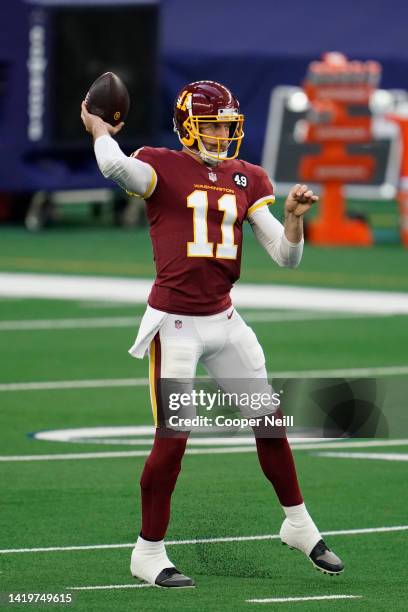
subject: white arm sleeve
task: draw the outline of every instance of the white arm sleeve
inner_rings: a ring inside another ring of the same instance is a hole
[[[276,263],[280,266],[296,268],[300,262],[302,257],[304,240],[303,239],[298,243],[293,243],[288,241],[284,233],[284,227],[269,211],[268,206],[263,206],[253,212],[248,218],[248,220],[257,239]]]
[[[103,135],[96,139],[94,145],[94,151],[99,168],[104,177],[113,180],[122,188],[132,195],[137,195],[144,198],[149,197],[153,192],[157,183],[157,176],[155,171],[152,166],[142,161],[132,157],[128,157],[123,153],[118,144],[110,135]]]

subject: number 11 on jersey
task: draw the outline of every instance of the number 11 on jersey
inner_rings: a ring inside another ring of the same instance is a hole
[[[187,206],[193,209],[193,218],[194,242],[187,242],[187,257],[214,257],[214,243],[208,242],[208,195],[206,191],[196,190],[187,197]],[[221,223],[222,243],[217,244],[215,257],[221,259],[236,259],[237,253],[238,245],[234,244],[234,225],[237,218],[237,208],[235,195],[231,194],[224,194],[218,201],[218,210],[225,212]]]

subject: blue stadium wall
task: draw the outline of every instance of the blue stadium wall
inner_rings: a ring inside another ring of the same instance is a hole
[[[355,59],[376,59],[384,65],[382,87],[408,89],[408,47],[406,29],[408,21],[408,3],[400,0],[389,1],[345,0],[341,2],[288,0],[278,2],[259,0],[227,2],[223,0],[208,0],[204,3],[181,0],[163,0],[161,4],[159,59],[160,114],[158,135],[153,144],[176,147],[178,142],[172,132],[171,111],[175,94],[186,82],[203,79],[219,80],[229,86],[239,98],[247,120],[242,155],[254,163],[260,162],[270,92],[278,84],[298,85],[304,76],[308,62],[319,57],[323,51],[338,50]],[[106,185],[99,175],[91,159],[86,169],[53,172],[52,162],[48,172],[37,174],[35,169],[15,166],[15,157],[10,153],[13,148],[22,157],[26,153],[22,125],[27,119],[17,102],[12,105],[5,94],[0,92],[0,152],[2,160],[0,171],[0,190],[58,189]],[[28,6],[23,0],[3,0],[0,4],[0,65],[15,52],[19,62],[18,74],[12,74],[11,83],[25,79],[24,32],[22,25],[22,6]],[[69,0],[52,0],[55,5],[69,4]],[[136,55],[133,62],[143,62],[143,57]],[[103,2],[92,0],[95,6]]]
[[[408,89],[408,2],[401,0],[343,0],[339,2],[324,0],[286,0],[282,1],[252,0],[237,0],[230,2],[211,0],[201,3],[184,0],[168,0],[162,3],[162,38],[163,104],[165,109],[170,109],[175,93],[185,82],[207,78],[221,81],[231,87],[238,97],[247,119],[245,143],[241,154],[256,164],[260,161],[270,93],[272,88],[279,84],[299,85],[304,76],[309,62],[320,57],[321,53],[330,50],[341,51],[353,59],[374,59],[380,61],[384,67],[382,87]]]

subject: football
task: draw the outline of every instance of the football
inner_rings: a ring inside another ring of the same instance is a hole
[[[114,126],[125,120],[129,110],[130,102],[128,90],[122,80],[114,72],[106,72],[96,79],[91,86],[85,98],[85,102],[88,112],[96,115],[100,117],[106,122]]]

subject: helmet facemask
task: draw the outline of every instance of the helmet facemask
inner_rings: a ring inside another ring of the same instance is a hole
[[[181,143],[193,153],[199,156],[207,164],[214,165],[222,161],[235,159],[238,155],[244,134],[243,130],[244,116],[240,114],[237,108],[220,108],[217,115],[193,115],[191,105],[191,96],[187,95],[184,102],[188,115],[182,125],[183,133],[175,128],[178,134]],[[201,132],[201,125],[210,123],[230,123],[228,137],[222,136],[209,135]],[[216,150],[210,150],[205,146],[203,139],[209,142],[214,142],[217,146]],[[235,145],[232,152],[229,151],[231,145]]]

